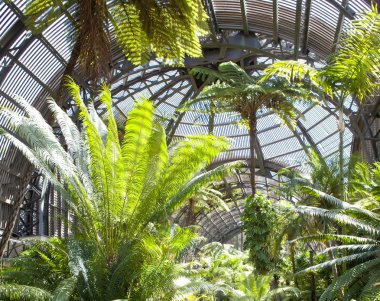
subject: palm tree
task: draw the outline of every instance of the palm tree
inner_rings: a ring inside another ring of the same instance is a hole
[[[82,126],[81,131],[54,101],[48,100],[49,107],[64,136],[67,147],[67,152],[63,147],[39,112],[24,100],[17,99],[22,113],[4,109],[0,113],[9,126],[0,129],[0,134],[14,144],[32,164],[36,166],[51,182],[55,189],[63,195],[76,221],[71,226],[73,237],[67,244],[67,254],[73,286],[84,299],[107,300],[129,296],[134,300],[148,300],[152,295],[157,294],[156,300],[164,299],[173,292],[168,288],[172,278],[174,261],[195,237],[191,230],[170,227],[168,220],[172,213],[203,186],[230,173],[235,164],[228,164],[209,171],[202,171],[218,154],[228,148],[227,139],[210,136],[194,136],[187,138],[175,145],[168,152],[164,128],[153,120],[154,106],[149,100],[138,101],[128,116],[123,142],[119,141],[116,122],[112,112],[112,101],[109,89],[104,85],[99,99],[107,108],[108,124],[104,125],[91,104],[87,109],[80,96],[78,86],[69,80],[68,87],[79,109]],[[7,284],[1,288],[1,294],[12,294],[17,287],[13,284]]]
[[[341,193],[340,198],[344,200],[346,196],[344,193],[344,135],[345,127],[343,115],[344,115],[344,103],[348,96],[352,95],[361,103],[371,98],[374,92],[379,88],[380,70],[378,66],[380,62],[380,16],[376,6],[372,6],[372,11],[366,12],[359,14],[357,19],[353,20],[351,26],[344,34],[337,45],[337,50],[328,60],[328,64],[319,70],[314,69],[304,63],[292,61],[277,62],[268,68],[266,78],[273,76],[282,76],[293,82],[306,82],[312,87],[324,92],[331,96],[336,104],[339,112],[338,133],[339,131],[339,151],[340,187]]]
[[[104,77],[108,78],[111,61],[111,42],[114,35],[118,44],[128,59],[135,65],[145,64],[151,57],[152,52],[165,60],[173,60],[180,65],[186,55],[193,57],[201,57],[202,53],[198,35],[205,34],[207,16],[203,8],[202,0],[190,0],[182,1],[176,0],[166,1],[150,0],[146,1],[134,0],[130,1],[76,0],[63,1],[33,0],[28,3],[25,14],[28,28],[36,34],[40,33],[63,15],[67,17],[74,30],[72,54],[63,75],[71,75],[78,60],[84,69],[87,77],[95,82]]]
[[[290,127],[294,127],[296,119],[300,117],[301,113],[295,108],[295,101],[306,101],[311,98],[310,92],[297,84],[293,84],[281,77],[275,77],[265,78],[261,76],[256,78],[249,75],[239,66],[232,62],[227,62],[219,65],[217,70],[210,69],[203,67],[194,68],[191,73],[204,81],[207,77],[213,83],[204,89],[199,97],[190,101],[186,106],[190,106],[201,101],[209,101],[211,113],[230,112],[238,112],[246,123],[249,130],[250,144],[250,152],[251,162],[250,167],[252,195],[256,194],[255,177],[255,153],[257,134],[257,114],[260,109],[266,108],[271,109]]]

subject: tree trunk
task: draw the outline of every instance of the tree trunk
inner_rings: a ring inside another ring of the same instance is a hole
[[[312,301],[316,301],[316,291],[315,282],[315,278],[313,273],[311,273],[310,278],[310,300]],[[313,266],[314,264],[314,251],[312,250],[309,251],[310,257],[310,266]]]
[[[252,192],[252,196],[254,197],[256,193],[255,171],[256,160],[255,159],[255,151],[257,135],[257,124],[256,111],[249,116],[249,127],[250,147],[250,155],[251,159],[250,170],[250,181]]]
[[[195,212],[194,214],[195,200],[193,198],[189,198],[188,202],[188,206],[187,211],[185,225],[186,223],[186,227],[187,226],[193,225],[195,220]]]
[[[57,104],[62,107],[64,103],[64,98],[65,92],[64,94],[65,81],[67,76],[72,76],[77,62],[80,55],[82,46],[82,42],[80,37],[78,34],[78,36],[73,47],[70,58],[63,73],[59,89],[58,95]]]
[[[299,288],[297,278],[295,275],[296,274],[296,270],[295,253],[295,243],[292,243],[290,246],[290,254],[292,266],[292,270],[294,277],[294,281],[295,287]]]

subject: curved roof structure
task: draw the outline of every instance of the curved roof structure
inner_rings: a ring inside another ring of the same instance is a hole
[[[205,84],[191,76],[189,71],[192,67],[201,65],[213,67],[224,61],[235,61],[248,71],[254,73],[278,59],[302,59],[314,64],[322,64],[328,55],[334,51],[334,45],[351,20],[355,19],[359,12],[371,8],[368,0],[204,0],[205,7],[209,15],[210,35],[202,38],[204,57],[197,59],[186,59],[183,67],[166,66],[154,57],[146,66],[134,66],[125,59],[117,45],[113,47],[112,75],[110,82],[114,100],[114,112],[120,122],[124,122],[134,99],[143,96],[155,101],[158,111],[167,118],[167,134],[173,142],[187,135],[212,132],[216,134],[231,137],[232,149],[221,155],[214,164],[240,159],[249,159],[249,154],[247,130],[239,124],[239,116],[235,114],[220,114],[209,116],[193,112],[180,113],[175,109],[185,101],[197,95]],[[22,0],[0,2],[0,105],[13,105],[13,98],[20,95],[46,115],[45,99],[47,95],[56,96],[61,76],[70,56],[69,19],[64,15],[41,34],[33,35],[25,28],[23,11],[26,2]],[[258,135],[257,164],[258,176],[271,181],[278,169],[285,166],[303,169],[307,158],[304,149],[313,145],[323,157],[333,156],[337,151],[338,142],[336,109],[333,101],[320,107],[299,105],[299,109],[304,113],[305,118],[298,121],[296,129],[291,130],[282,125],[278,117],[270,111],[261,110],[258,125]],[[13,213],[12,206],[25,200],[25,189],[30,181],[31,167],[15,149],[0,138],[0,228],[5,227],[6,222]],[[377,99],[365,105],[359,113],[355,99],[348,99],[345,105],[345,118],[348,128],[344,135],[345,153],[348,157],[353,149],[364,149],[368,158],[379,159],[379,119],[380,103]],[[223,215],[198,217],[198,221],[210,239],[225,239],[229,234],[222,234],[219,228],[226,226],[231,233],[239,228],[241,208],[237,205],[234,211]],[[86,97],[92,94],[78,67],[74,77],[81,86]],[[43,194],[41,181],[37,181],[34,186],[30,183],[28,191],[35,191],[37,200]],[[233,225],[213,226],[214,219],[230,219]],[[35,226],[37,212],[30,213],[30,225]],[[69,98],[65,105],[69,112],[74,112]],[[238,179],[230,179],[232,185],[242,185]],[[98,105],[99,114],[104,114],[103,107]],[[55,234],[57,229],[45,234]],[[35,203],[30,210],[37,210]]]

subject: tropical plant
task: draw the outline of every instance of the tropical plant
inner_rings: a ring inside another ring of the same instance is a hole
[[[27,26],[32,32],[39,34],[64,14],[74,29],[74,43],[70,60],[63,75],[71,75],[77,61],[83,66],[89,79],[96,81],[103,77],[108,77],[110,65],[112,63],[111,48],[112,35],[114,34],[118,44],[126,56],[133,64],[138,65],[144,64],[150,59],[153,52],[159,57],[165,60],[173,60],[180,64],[186,55],[193,57],[201,57],[202,53],[198,35],[205,33],[207,15],[203,9],[202,0],[190,0],[182,1],[178,0],[164,1],[151,0],[147,1],[134,0],[130,1],[75,0],[63,1],[34,0],[28,2],[25,13]]]
[[[371,98],[374,92],[379,88],[380,74],[379,64],[380,60],[380,14],[378,13],[377,6],[373,5],[371,11],[359,13],[357,18],[351,22],[349,28],[345,30],[342,37],[337,44],[337,51],[331,55],[324,67],[319,70],[314,69],[304,63],[292,61],[277,62],[267,69],[266,79],[272,76],[282,76],[293,82],[305,81],[315,88],[320,88],[330,96],[337,107],[339,112],[338,130],[339,134],[339,174],[341,194],[340,198],[345,200],[344,189],[344,133],[345,129],[344,112],[344,104],[348,96],[353,96],[361,103]]]
[[[274,244],[271,242],[274,240],[273,231],[276,227],[276,214],[272,202],[263,195],[258,192],[254,197],[250,195],[246,200],[242,220],[244,222],[243,229],[246,237],[244,243],[244,248],[249,250],[249,259],[253,264],[256,270],[260,274],[266,274],[275,268],[275,256],[278,252],[278,249],[281,245],[282,237],[280,237],[280,241]]]
[[[380,217],[378,214],[363,208],[356,204],[351,204],[316,189],[308,188],[309,193],[327,204],[329,209],[310,206],[296,206],[296,211],[302,215],[311,217],[332,224],[345,227],[345,233],[334,231],[311,234],[296,239],[296,241],[307,242],[334,243],[323,251],[322,255],[329,252],[334,253],[334,257],[322,263],[309,267],[300,273],[319,271],[321,269],[333,267],[336,265],[346,265],[348,269],[343,269],[342,273],[331,283],[321,296],[319,300],[334,300],[343,293],[345,300],[357,299],[358,300],[376,300],[380,293],[380,289],[378,283],[380,280],[380,275],[378,271],[380,263],[378,256],[379,249]],[[366,170],[359,171],[361,175],[366,174],[371,174],[371,178],[375,180],[373,183],[379,183],[380,169],[380,165],[376,164],[372,171]],[[369,190],[367,185],[366,189],[373,193],[376,199],[378,196],[378,185],[374,184]],[[355,169],[364,169],[369,167],[358,162]]]
[[[103,123],[90,103],[88,109],[81,99],[78,86],[69,80],[68,87],[80,111],[81,131],[54,101],[49,100],[48,105],[64,136],[67,149],[62,146],[50,127],[38,111],[21,98],[16,101],[23,114],[11,109],[3,109],[0,113],[8,125],[0,129],[0,134],[14,144],[51,182],[55,189],[63,195],[74,217],[74,222],[71,226],[73,237],[68,243],[68,260],[71,276],[75,278],[75,289],[81,299],[105,300],[128,297],[134,300],[147,300],[153,296],[158,300],[167,298],[173,292],[171,288],[174,261],[194,239],[195,235],[190,229],[182,229],[170,226],[168,219],[172,213],[204,185],[228,174],[233,170],[235,164],[228,164],[209,171],[202,171],[218,154],[228,148],[227,139],[208,136],[192,136],[181,141],[168,151],[164,130],[160,124],[155,122],[153,105],[148,99],[137,102],[128,117],[123,142],[119,141],[116,123],[112,111],[110,90],[104,85],[99,98],[107,108],[108,124]],[[2,286],[2,293],[11,293],[16,284]]]
[[[255,301],[274,300],[275,295],[284,297],[289,296],[298,297],[300,292],[297,288],[287,286],[283,286],[276,289],[271,289],[271,281],[272,275],[257,275],[254,268],[249,262],[247,252],[242,252],[227,244],[223,245],[217,242],[213,242],[203,246],[194,261],[182,265],[185,269],[183,273],[187,280],[188,284],[184,285],[181,296],[188,292],[187,297],[194,296],[200,298],[195,300],[250,300]],[[198,286],[199,283],[203,283],[203,286]]]
[[[250,274],[240,283],[239,288],[243,293],[244,291],[244,296],[237,298],[236,297],[236,301],[267,301],[276,300],[275,297],[281,297],[281,300],[294,300],[294,298],[300,298],[301,294],[298,288],[290,286],[283,286],[275,289],[271,289],[271,283],[272,275],[264,275]]]
[[[194,223],[196,218],[196,214],[200,212],[207,213],[214,209],[219,209],[229,211],[228,205],[226,202],[227,200],[224,194],[218,190],[214,183],[212,183],[209,186],[201,189],[194,195],[190,197],[185,207],[186,213],[186,219],[185,224],[188,226]]]
[[[232,112],[238,112],[246,123],[249,130],[250,144],[250,165],[252,196],[256,193],[255,176],[255,154],[257,134],[257,114],[261,109],[265,108],[273,110],[289,127],[294,128],[296,120],[302,115],[295,105],[296,101],[307,102],[315,96],[308,90],[296,83],[293,84],[281,77],[271,77],[266,79],[262,76],[254,77],[248,74],[239,66],[232,62],[227,62],[219,65],[217,70],[210,69],[203,67],[199,67],[192,69],[191,73],[201,80],[209,80],[212,84],[204,88],[200,96],[188,102],[185,106],[190,107],[201,101],[209,103],[208,109],[211,113]]]
[[[233,300],[244,295],[242,292],[238,291],[238,284],[242,281],[253,271],[253,266],[248,263],[248,258],[247,254],[234,248],[232,245],[224,244],[217,242],[214,242],[204,245],[196,256],[192,261],[182,264],[182,277],[187,278],[187,283],[180,292],[181,297],[187,293],[187,297],[194,296],[208,300]],[[198,286],[199,282],[208,286]]]

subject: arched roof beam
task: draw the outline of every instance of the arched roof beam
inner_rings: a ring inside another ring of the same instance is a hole
[[[302,0],[297,0],[296,7],[295,26],[294,45],[294,59],[297,60],[298,60],[299,51],[300,45],[300,32],[301,26],[302,6]]]
[[[341,12],[342,12],[344,16],[351,20],[353,20],[355,17],[355,13],[351,10],[350,10],[346,7],[338,3],[337,0],[324,0],[336,8]]]
[[[278,8],[278,0],[273,0],[273,41],[276,46],[279,42],[279,25]]]
[[[343,28],[344,14],[342,11],[340,11],[337,23],[336,30],[334,36],[332,51],[333,52],[335,52],[337,43],[340,39],[341,33]],[[350,0],[342,0],[341,5],[342,7],[347,8],[349,1]]]
[[[305,5],[304,21],[303,26],[302,45],[301,51],[303,55],[307,55],[308,53],[308,48],[309,28],[310,19],[311,7],[311,0],[306,0]]]
[[[249,35],[249,29],[247,17],[246,5],[245,0],[240,0],[241,13],[242,15],[243,29],[244,35],[247,36]]]

